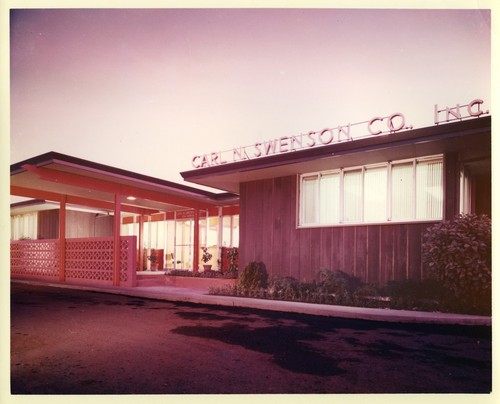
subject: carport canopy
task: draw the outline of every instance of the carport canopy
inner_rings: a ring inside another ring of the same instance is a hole
[[[200,211],[224,204],[233,204],[238,202],[237,196],[229,193],[215,193],[135,173],[121,169],[54,152],[51,152],[11,165],[11,180],[10,195],[39,200],[39,210],[46,203],[58,203],[60,208],[59,227],[59,240],[65,241],[66,207],[79,206],[109,212],[114,215],[114,238],[115,244],[113,274],[113,284],[119,286],[119,244],[121,217],[122,213],[140,215],[141,219],[145,215],[187,209],[194,209],[194,252],[193,260],[196,264],[199,259],[199,219]],[[64,278],[64,252],[60,256],[60,278]]]

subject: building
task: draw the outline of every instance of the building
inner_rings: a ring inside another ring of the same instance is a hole
[[[481,110],[482,100],[474,100],[466,105],[442,109],[435,107],[435,126],[414,129],[407,125],[401,113],[356,124],[361,136],[354,137],[354,124],[300,135],[275,139],[231,151],[193,157],[194,169],[181,174],[185,180],[239,194],[240,209],[240,262],[262,261],[271,275],[290,276],[302,281],[313,280],[318,269],[341,270],[360,278],[364,282],[382,285],[391,280],[426,278],[426,271],[422,263],[422,243],[425,230],[436,222],[453,219],[461,213],[491,214],[491,117]]]
[[[135,285],[136,273],[151,269],[150,254],[152,249],[158,252],[160,268],[178,268],[198,271],[201,267],[200,250],[206,246],[212,254],[211,264],[215,267],[224,266],[224,248],[239,247],[240,267],[252,261],[263,261],[270,275],[290,276],[302,281],[313,280],[318,269],[340,270],[361,278],[364,282],[382,285],[391,280],[421,279],[427,276],[422,260],[423,235],[429,226],[440,221],[452,219],[461,213],[491,214],[491,117],[481,109],[483,100],[473,100],[469,104],[441,109],[435,107],[434,126],[414,129],[400,113],[365,121],[272,140],[227,151],[194,156],[192,170],[181,173],[186,181],[222,190],[214,193],[51,152],[11,166],[11,194],[32,198],[29,202],[12,206],[11,274],[15,277],[40,277],[68,282],[103,282],[115,285]]]
[[[154,269],[153,260],[147,259],[155,255],[158,268],[199,270],[201,248],[205,246],[213,256],[209,264],[226,268],[224,248],[238,247],[238,225],[239,209],[237,196],[229,193],[214,193],[53,152],[49,152],[11,166],[11,194],[31,199],[11,206],[11,273],[13,277],[36,278],[77,283],[102,283],[117,286],[136,286],[136,273]]]

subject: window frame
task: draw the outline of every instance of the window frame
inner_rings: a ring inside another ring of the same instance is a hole
[[[370,164],[345,167],[341,167],[333,169],[304,173],[297,176],[297,223],[296,228],[337,227],[368,225],[438,222],[443,220],[445,212],[445,159],[444,154],[431,155],[397,160],[392,160]],[[441,176],[441,210],[439,218],[417,218],[417,206],[418,191],[416,187],[417,181],[417,163],[437,161],[442,163]],[[385,214],[386,220],[365,221],[365,177],[366,169],[386,167],[386,177]],[[393,218],[393,184],[392,171],[394,166],[412,163],[411,184],[412,191],[411,200],[411,218]],[[351,172],[358,170],[362,170],[360,202],[361,208],[361,220],[345,221],[344,196],[345,196],[344,177],[346,172]],[[320,191],[321,187],[320,180],[323,175],[339,174],[338,187],[338,212],[330,216],[339,218],[339,222],[321,222],[321,198]],[[305,209],[303,202],[304,196],[302,190],[303,178],[316,178],[315,202],[316,212],[313,213],[315,222],[304,223]]]

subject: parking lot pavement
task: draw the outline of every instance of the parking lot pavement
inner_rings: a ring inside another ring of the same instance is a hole
[[[36,281],[17,281],[13,282],[36,285],[42,284],[57,287],[109,293],[135,297],[141,297],[159,300],[215,305],[227,307],[236,307],[324,316],[331,317],[407,323],[465,325],[492,326],[491,317],[487,316],[469,315],[450,313],[428,312],[404,310],[396,310],[356,307],[341,306],[272,300],[213,295],[209,295],[207,289],[196,289],[162,286],[126,288],[120,287],[82,286],[63,283],[47,283]]]
[[[489,393],[492,388],[492,360],[491,327],[372,321],[247,308],[176,302],[67,288],[19,283],[11,283],[11,385],[13,394],[176,394],[388,393]]]

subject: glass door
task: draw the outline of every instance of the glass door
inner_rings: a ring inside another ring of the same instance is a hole
[[[184,219],[180,220],[177,220],[175,224],[175,241],[174,264],[174,268],[179,269],[187,269],[192,270],[193,254],[193,244],[194,224],[194,220],[190,219]]]

